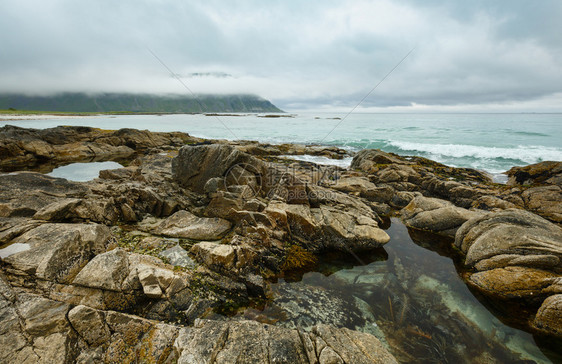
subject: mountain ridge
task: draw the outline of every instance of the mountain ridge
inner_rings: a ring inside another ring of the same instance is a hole
[[[0,94],[0,109],[33,110],[38,110],[62,112],[140,112],[198,113],[215,112],[283,112],[269,101],[258,96],[247,94],[221,95],[211,95],[207,94],[195,96],[142,94],[118,93],[101,93],[93,94],[68,92],[45,96],[35,96],[13,93]]]

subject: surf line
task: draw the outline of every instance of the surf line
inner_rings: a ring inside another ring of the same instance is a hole
[[[392,74],[410,55],[415,49],[414,47],[378,82],[351,110],[331,129],[325,137],[321,139],[319,143],[321,143],[332,134],[333,131],[340,126],[347,117],[354,112],[356,108],[360,106],[360,105],[366,98],[370,96],[370,94]]]
[[[196,95],[181,79],[178,75],[174,72],[163,62],[161,58],[159,58],[147,45],[146,48],[152,55],[164,68],[168,70],[172,76],[174,78],[189,92],[198,104],[203,112],[207,108],[199,99]],[[230,132],[235,139],[240,139],[216,114],[212,115]]]

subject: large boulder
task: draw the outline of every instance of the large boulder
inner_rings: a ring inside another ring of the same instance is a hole
[[[66,283],[75,276],[85,263],[89,261],[92,257],[105,251],[107,241],[110,237],[110,231],[106,226],[93,224],[89,225],[83,224],[44,224],[27,232],[13,240],[11,243],[28,244],[29,249],[12,255],[3,259],[17,275],[30,275],[45,280]]]
[[[562,228],[532,213],[517,209],[510,209],[496,213],[491,213],[473,218],[465,223],[458,231],[455,238],[455,245],[466,254],[466,264],[475,267],[480,270],[484,270],[509,266],[525,266],[560,271],[562,267],[560,260],[562,256]]]
[[[265,166],[264,162],[229,145],[221,144],[212,144],[208,145],[185,146],[180,149],[178,156],[172,160],[172,169],[173,177],[179,184],[192,190],[198,193],[204,193],[206,183],[213,178],[219,177],[233,179],[223,182],[232,185],[242,185],[246,183],[250,183],[258,187],[261,182],[261,178],[265,177]]]
[[[293,236],[302,241],[308,250],[315,252],[330,250],[336,250],[346,252],[356,252],[370,250],[381,246],[390,240],[389,236],[383,230],[379,228],[376,215],[356,209],[321,205],[312,208],[308,205],[298,204],[287,204],[278,202],[270,205],[267,211],[283,221],[285,219]]]
[[[465,264],[474,268],[478,271],[469,277],[469,283],[486,294],[503,299],[514,299],[535,304],[539,303],[549,295],[562,293],[562,286],[560,272],[562,272],[562,228],[532,213],[517,209],[511,209],[499,212],[486,214],[468,221],[456,232],[455,245],[466,255]]]
[[[454,237],[460,226],[468,220],[482,215],[481,213],[458,207],[447,201],[435,198],[430,198],[421,196],[417,196],[412,199],[408,205],[401,210],[402,218],[406,226],[420,230],[429,231],[450,237]]]

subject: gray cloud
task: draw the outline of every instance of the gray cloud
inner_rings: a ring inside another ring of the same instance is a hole
[[[66,0],[51,1],[5,0],[0,2],[0,92],[48,93],[61,91],[183,93],[184,89],[148,51],[149,46],[176,74],[211,73],[210,77],[189,77],[184,80],[195,93],[255,93],[267,98],[286,110],[329,107],[345,109],[353,106],[414,46],[416,51],[364,102],[363,107],[383,107],[403,110],[409,107],[480,108],[487,109],[491,104],[500,108],[562,110],[562,64],[558,61],[562,55],[561,29],[562,3],[555,0],[529,2],[520,0],[487,1],[403,0],[355,1],[298,1],[268,2],[249,0],[237,2],[211,1],[133,0],[81,2]],[[227,73],[234,77],[213,77],[212,73]]]

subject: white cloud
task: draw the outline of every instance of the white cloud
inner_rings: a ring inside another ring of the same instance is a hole
[[[75,2],[68,0],[41,2],[20,0],[0,2],[0,45],[0,91],[44,93],[63,91],[80,91],[184,93],[184,89],[147,50],[148,45],[175,73],[222,72],[233,74],[232,78],[189,78],[184,80],[195,93],[254,93],[267,98],[285,109],[297,108],[352,107],[415,45],[415,52],[364,102],[364,107],[385,107],[399,110],[446,109],[526,108],[530,105],[562,111],[558,96],[562,91],[562,64],[556,61],[562,54],[562,43],[555,41],[562,31],[557,20],[562,14],[562,7],[551,1],[537,2],[531,10],[521,1],[474,2],[448,1],[415,2],[406,0],[350,1],[288,1],[271,3],[252,0],[238,2],[214,1],[121,1]],[[539,23],[549,24],[541,29]]]

